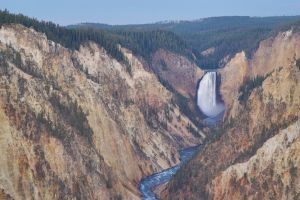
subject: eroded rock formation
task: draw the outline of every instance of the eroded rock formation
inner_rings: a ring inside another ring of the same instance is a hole
[[[178,106],[174,103],[172,94],[162,86],[154,74],[145,70],[142,62],[125,49],[122,50],[131,64],[129,68],[109,56],[104,49],[93,43],[85,43],[78,51],[67,49],[47,39],[45,35],[19,25],[7,25],[0,28],[0,149],[2,153],[0,160],[0,196],[11,197],[15,199],[120,199],[139,199],[138,183],[142,177],[177,164],[178,160],[177,148],[193,145],[201,142],[202,136],[200,131],[193,135],[189,132],[187,127],[194,125],[179,110]]]
[[[228,110],[222,124],[212,131],[214,138],[206,144],[202,151],[182,169],[161,193],[162,199],[275,199],[300,199],[299,183],[300,177],[299,119],[300,115],[300,65],[296,61],[299,57],[300,43],[299,33],[288,31],[262,42],[251,60],[246,59],[244,53],[237,54],[221,72],[222,82],[221,91]],[[242,85],[245,90],[240,90]]]

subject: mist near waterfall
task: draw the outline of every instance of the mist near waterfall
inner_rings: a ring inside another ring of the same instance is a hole
[[[217,72],[207,72],[202,79],[199,84],[199,85],[197,93],[197,104],[200,110],[207,116],[211,118],[216,116],[223,112],[225,108],[224,104],[217,99]]]

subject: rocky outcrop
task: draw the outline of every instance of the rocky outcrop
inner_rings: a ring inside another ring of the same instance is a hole
[[[202,120],[199,114],[199,109],[196,103],[198,101],[196,100],[197,96],[196,93],[199,81],[204,74],[204,71],[199,68],[196,64],[185,57],[170,52],[162,49],[160,49],[153,54],[150,65],[151,70],[154,72],[162,84],[167,88],[175,93],[175,99],[179,104],[181,109],[192,121],[202,127]]]
[[[220,91],[222,98],[226,105],[226,113],[230,112],[231,116],[235,116],[236,112],[235,110],[231,110],[232,107],[236,109],[238,105],[237,106],[233,106],[233,99],[237,99],[239,96],[239,86],[241,86],[245,80],[249,75],[249,71],[248,62],[246,56],[244,52],[243,52],[236,54],[236,56],[230,60],[230,62],[223,68],[219,71],[221,79]]]
[[[243,53],[236,55],[221,72],[222,80],[221,92],[228,108],[225,118],[220,126],[212,130],[214,137],[208,142],[200,153],[177,173],[174,178],[168,185],[161,195],[165,199],[266,199],[298,199],[300,194],[299,187],[300,164],[298,159],[300,155],[299,147],[300,87],[300,69],[295,60],[298,55],[296,47],[299,42],[298,33],[280,33],[276,38],[266,40],[276,42],[266,47],[266,41],[262,42],[253,59],[249,61],[245,59]],[[239,87],[245,84],[250,84],[248,94],[243,100],[239,99],[240,94]],[[269,57],[258,57],[263,50],[267,52],[274,52],[275,56],[270,53]],[[257,69],[252,63],[264,63],[265,70]],[[282,58],[277,61],[267,61],[278,57]],[[284,46],[286,50],[272,50]],[[253,79],[258,75],[264,77],[257,80]],[[288,43],[280,45],[280,41]],[[289,39],[284,39],[287,35]]]
[[[275,67],[286,66],[290,64],[295,58],[300,58],[300,37],[299,33],[293,33],[293,29],[285,32],[279,33],[276,37],[272,37],[268,39],[261,42],[258,49],[249,63],[251,70],[251,76],[254,77],[260,75],[264,75],[271,72]]]
[[[299,120],[287,128],[281,131],[275,136],[265,142],[262,147],[258,149],[255,155],[250,158],[247,162],[236,164],[228,168],[214,179],[209,187],[209,193],[212,193],[211,199],[300,199],[300,169],[300,122]]]
[[[204,71],[200,69],[197,65],[186,58],[164,50],[158,50],[153,56],[152,63],[152,67],[156,74],[163,80],[169,84],[178,92],[182,95],[189,98],[190,97],[193,99],[196,95],[197,84],[200,78],[204,75]]]
[[[0,195],[20,199],[130,199],[139,199],[138,183],[141,177],[174,165],[178,163],[178,157],[177,148],[193,145],[201,142],[201,131],[190,134],[188,126],[194,126],[179,110],[178,106],[173,102],[173,95],[160,84],[155,75],[145,70],[141,62],[126,49],[121,49],[131,65],[127,66],[118,62],[107,54],[104,49],[93,43],[84,44],[78,51],[69,50],[47,39],[45,35],[18,25],[3,26],[0,30],[0,148],[3,155],[0,159]]]
[[[287,66],[296,59],[300,57],[300,34],[291,30],[284,32],[280,33],[276,36],[265,40],[260,43],[259,47],[251,59],[247,59],[244,52],[239,53],[233,58],[228,62],[224,68],[220,70],[221,78],[221,93],[227,108],[226,112],[234,117],[237,113],[238,108],[240,104],[234,104],[234,99],[237,99],[239,96],[239,91],[240,87],[246,80],[253,79],[258,76],[265,76],[273,71],[277,67],[283,66]]]

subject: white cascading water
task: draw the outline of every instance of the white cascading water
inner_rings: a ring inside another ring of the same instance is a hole
[[[220,102],[218,102],[217,97],[217,72],[207,72],[204,76],[199,84],[198,92],[197,97],[198,97],[197,101],[197,104],[200,109],[203,113],[209,117],[215,117],[219,114],[224,111],[224,104]]]

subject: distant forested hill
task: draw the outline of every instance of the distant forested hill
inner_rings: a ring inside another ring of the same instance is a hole
[[[192,21],[164,22],[152,24],[134,25],[118,25],[114,26],[105,24],[90,23],[86,23],[64,27],[58,25],[51,22],[39,21],[20,14],[12,14],[5,10],[0,11],[0,26],[4,24],[17,23],[21,24],[27,27],[31,27],[38,31],[45,33],[49,39],[61,44],[69,48],[78,49],[81,44],[88,41],[94,41],[103,47],[110,55],[128,66],[130,66],[118,47],[118,43],[131,50],[136,55],[143,57],[146,61],[150,61],[152,54],[161,48],[178,54],[183,55],[197,63],[197,65],[203,68],[216,68],[221,67],[225,64],[224,59],[225,57],[229,58],[242,50],[246,51],[248,58],[257,47],[260,41],[276,33],[280,30],[289,28],[294,24],[300,24],[300,16],[280,17],[216,17]]]
[[[51,22],[41,21],[19,14],[10,14],[7,10],[1,11],[0,9],[0,25],[15,23],[17,24],[21,24],[26,27],[31,27],[37,31],[45,33],[49,39],[58,43],[68,48],[74,49],[78,49],[81,44],[88,41],[92,41],[97,43],[103,47],[111,56],[127,65],[128,66],[129,64],[126,59],[120,51],[118,44],[119,44],[133,51],[134,54],[141,56],[148,61],[151,57],[152,53],[161,48],[183,55],[193,60],[192,52],[184,40],[171,31],[154,29],[149,31],[137,30],[130,31],[128,30],[119,30],[111,31],[108,25],[83,26],[73,26],[68,28],[60,26]]]
[[[123,35],[127,31],[131,32],[138,31],[139,33],[156,30],[170,31],[181,37],[194,54],[198,65],[204,68],[211,68],[222,67],[223,64],[222,59],[227,56],[232,56],[236,53],[244,50],[250,58],[252,53],[257,47],[260,41],[278,32],[282,27],[286,28],[290,28],[291,25],[300,21],[300,16],[268,17],[238,17],[232,16],[234,17],[215,17],[192,21],[183,21],[136,25],[117,25],[115,26],[103,24],[89,23],[85,23],[68,27],[71,28],[77,27],[85,28],[90,27],[98,29],[106,30],[117,33],[121,31]],[[204,51],[210,48],[210,51]]]
[[[0,10],[0,26],[7,24],[20,24],[26,27],[34,29],[39,32],[45,33],[49,40],[59,43],[64,46],[68,48],[74,49],[78,49],[82,43],[89,41],[95,42],[105,48],[108,53],[109,54],[116,59],[124,63],[127,63],[127,61],[121,52],[118,47],[118,38],[108,32],[109,31],[94,29],[68,29],[64,27],[58,25],[51,22],[42,21],[19,14],[14,14],[10,13],[6,10]]]

